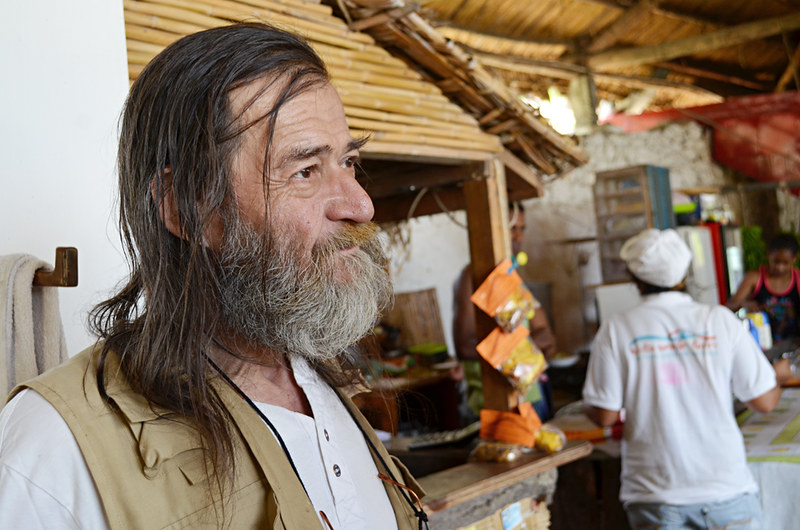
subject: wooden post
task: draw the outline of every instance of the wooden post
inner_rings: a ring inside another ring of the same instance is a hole
[[[485,164],[485,179],[465,181],[464,192],[468,224],[473,286],[478,286],[499,262],[511,255],[511,249],[508,222],[508,205],[504,167],[497,158]],[[510,410],[517,402],[513,389],[504,376],[481,359],[482,377],[485,408],[504,411]],[[478,342],[487,336],[496,325],[495,321],[479,310],[476,310],[476,331]]]
[[[576,133],[587,133],[592,131],[597,125],[597,116],[596,112],[597,100],[596,87],[591,75],[582,75],[571,79],[568,91],[568,99],[573,109],[575,120],[575,129]]]

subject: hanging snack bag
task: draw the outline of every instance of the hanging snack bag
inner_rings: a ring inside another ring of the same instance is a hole
[[[471,297],[472,302],[490,316],[494,318],[503,331],[509,333],[522,324],[533,317],[535,311],[540,305],[525,286],[516,270],[517,266],[527,264],[527,255],[521,251],[517,256],[505,260],[498,265],[481,284]]]
[[[492,366],[503,374],[517,391],[525,396],[537,381],[539,376],[547,367],[544,355],[529,337],[529,332],[526,327],[520,326],[510,333],[504,333],[499,327],[494,329],[476,348],[479,354]]]

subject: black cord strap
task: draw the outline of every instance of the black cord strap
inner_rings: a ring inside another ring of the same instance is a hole
[[[303,482],[286,445],[282,437],[277,429],[269,419],[247,395],[231,380],[229,376],[216,365],[211,358],[206,355],[207,360],[210,364],[220,375],[246,402],[261,418],[270,428],[286,456],[291,466],[301,485],[308,496],[308,492]],[[229,353],[227,349],[223,346],[215,339],[213,339],[218,346]]]

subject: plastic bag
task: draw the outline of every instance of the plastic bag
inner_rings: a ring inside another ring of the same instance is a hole
[[[525,396],[537,381],[542,372],[547,368],[546,358],[539,348],[530,340],[527,328],[519,327],[511,333],[505,333],[499,328],[495,328],[477,347],[478,353],[492,366],[503,374],[517,391]]]
[[[495,316],[495,320],[502,329],[508,333],[512,331],[517,327],[532,319],[536,309],[540,307],[539,303],[525,286],[519,285],[501,304],[496,310]]]
[[[537,431],[535,439],[535,447],[551,454],[560,451],[565,445],[567,441],[565,433],[562,430],[555,426],[550,424],[543,424]]]
[[[532,452],[531,449],[519,444],[489,440],[481,440],[477,446],[470,452],[469,461],[492,462],[512,462],[524,454]]]

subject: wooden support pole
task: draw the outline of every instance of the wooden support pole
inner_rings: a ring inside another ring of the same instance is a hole
[[[587,64],[590,68],[599,69],[640,65],[695,54],[700,52],[718,49],[764,38],[800,28],[800,13],[793,13],[730,27],[724,29],[658,45],[601,52],[588,58]]]
[[[486,179],[465,181],[464,188],[469,236],[473,286],[478,286],[498,263],[510,255],[511,251],[508,223],[508,210],[504,167],[500,160],[496,159],[486,163]],[[514,391],[504,376],[482,359],[481,364],[485,408],[503,411],[511,410],[517,403]],[[476,309],[476,331],[478,342],[484,339],[496,326],[495,321]]]

